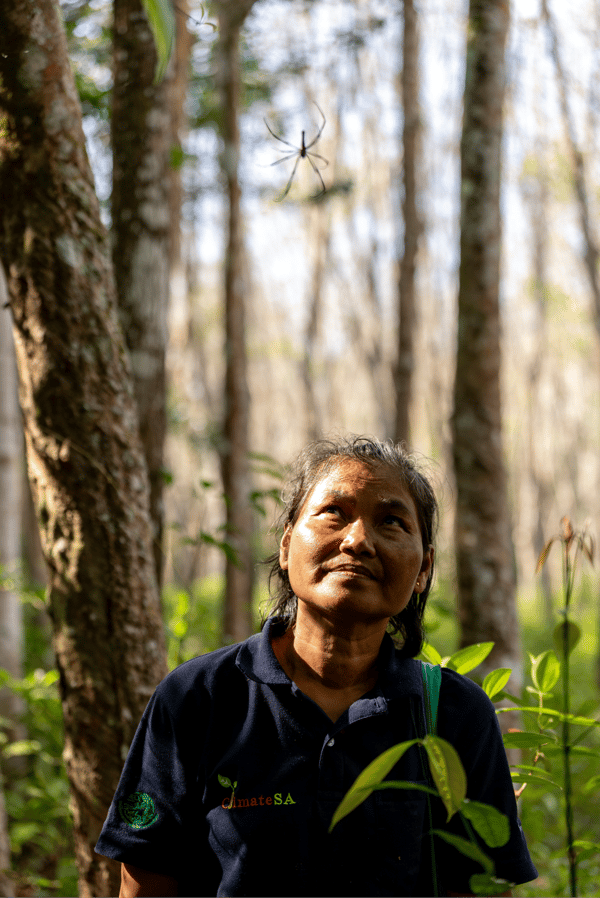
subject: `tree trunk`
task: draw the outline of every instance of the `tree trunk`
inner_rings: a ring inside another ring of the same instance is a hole
[[[22,608],[18,586],[18,566],[20,555],[21,520],[22,452],[22,431],[17,400],[17,382],[10,312],[5,308],[8,298],[3,268],[0,264],[0,498],[2,505],[3,525],[0,531],[0,667],[6,669],[15,679],[22,676],[23,625]],[[10,884],[6,871],[10,870],[10,843],[5,805],[3,776],[0,771],[0,896],[14,895],[14,886]],[[4,688],[0,693],[0,715],[11,722],[12,735],[16,735],[16,721],[22,710],[22,703],[12,691]]]
[[[220,163],[228,202],[227,235],[224,278],[225,332],[225,408],[221,459],[223,486],[226,506],[226,539],[233,552],[227,556],[223,628],[224,642],[239,642],[252,633],[253,558],[252,547],[253,516],[251,502],[251,478],[249,452],[249,393],[248,389],[245,323],[245,296],[247,288],[244,276],[245,257],[239,176],[240,139],[238,122],[240,101],[240,29],[252,5],[251,0],[222,0],[218,5],[219,31],[219,83],[222,99],[222,148]]]
[[[503,103],[505,82],[505,46],[509,21],[507,0],[470,0],[463,128],[461,144],[461,225],[457,361],[452,421],[454,466],[457,488],[456,539],[461,645],[490,640],[496,643],[481,672],[500,666],[513,668],[515,689],[519,687],[520,642],[515,603],[515,582],[507,482],[502,447],[500,321],[499,296],[500,262],[500,173]]]
[[[113,157],[112,224],[112,253],[120,317],[131,362],[141,435],[150,480],[150,506],[153,525],[154,555],[158,585],[162,582],[163,559],[162,537],[163,523],[164,444],[166,431],[166,403],[165,358],[167,338],[167,312],[169,293],[170,189],[172,183],[170,162],[171,136],[170,84],[167,78],[155,84],[156,53],[149,24],[140,0],[114,0],[114,33],[113,44],[114,78],[111,129]]]
[[[7,669],[14,678],[22,677],[23,630],[22,607],[20,596],[21,581],[20,566],[21,547],[22,475],[22,428],[18,403],[17,374],[13,343],[11,315],[6,306],[8,298],[3,268],[0,264],[0,492],[3,521],[0,530],[0,667]],[[22,709],[21,702],[15,694],[3,689],[0,693],[0,715],[14,721]]]
[[[71,789],[76,854],[82,896],[118,894],[118,866],[92,852],[119,777],[122,763],[140,716],[155,685],[167,671],[152,549],[148,483],[127,356],[119,327],[108,247],[86,154],[79,103],[66,52],[65,35],[53,0],[17,0],[0,8],[0,114],[3,120],[0,142],[0,258],[6,268],[13,321],[28,464],[49,574],[49,601],[65,722],[65,758]]]
[[[588,279],[592,301],[592,315],[597,336],[600,341],[600,279],[598,269],[600,251],[591,220],[584,155],[578,144],[568,96],[567,80],[562,63],[557,30],[547,4],[547,0],[542,0],[541,7],[542,16],[546,24],[551,42],[551,51],[556,72],[560,106],[570,155],[584,246],[584,255],[583,259]],[[597,669],[596,680],[600,687],[600,652],[599,650],[596,665]]]
[[[548,285],[548,227],[547,216],[549,175],[541,162],[539,171],[529,179],[524,196],[530,207],[534,257],[533,261],[534,275],[533,297],[535,310],[535,344],[532,358],[526,371],[528,404],[527,429],[529,472],[534,492],[535,521],[532,538],[535,555],[538,559],[549,537],[547,532],[552,495],[551,479],[538,458],[537,434],[542,423],[540,412],[542,378],[544,361],[547,351],[547,314],[546,310]],[[551,582],[548,566],[544,564],[539,574],[540,589],[543,601],[546,625],[551,626],[554,616]],[[544,158],[539,147],[536,154],[539,161]]]
[[[404,0],[403,63],[401,82],[404,119],[403,134],[403,196],[402,207],[404,227],[404,248],[400,267],[398,301],[399,305],[398,353],[394,372],[395,394],[395,441],[404,441],[410,446],[410,415],[413,385],[415,314],[415,273],[419,239],[422,231],[422,224],[417,204],[418,164],[421,127],[419,104],[419,40],[417,14],[413,0]]]
[[[319,406],[315,389],[315,360],[323,302],[323,292],[326,268],[329,260],[331,229],[331,211],[325,204],[319,204],[307,210],[307,219],[310,229],[310,233],[314,235],[314,257],[312,265],[308,303],[308,315],[304,332],[302,355],[299,362],[304,398],[304,433],[306,442],[314,441],[322,435]]]

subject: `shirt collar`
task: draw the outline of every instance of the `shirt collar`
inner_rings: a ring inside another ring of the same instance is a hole
[[[291,684],[290,680],[278,662],[271,646],[271,638],[281,631],[282,623],[275,618],[269,618],[260,633],[254,635],[241,644],[236,664],[249,679],[269,685],[282,684]],[[390,635],[385,633],[380,651],[379,660],[379,679],[372,693],[390,699],[411,695],[422,696],[422,682],[419,661],[401,658]]]
[[[271,639],[282,627],[281,622],[275,618],[269,618],[260,633],[254,635],[241,644],[236,663],[245,675],[251,679],[264,684],[291,684],[290,680],[281,667],[275,656],[271,644]]]

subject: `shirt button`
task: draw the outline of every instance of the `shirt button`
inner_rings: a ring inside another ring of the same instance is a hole
[[[331,738],[327,743],[327,747],[333,747],[335,743],[335,739],[333,738]]]

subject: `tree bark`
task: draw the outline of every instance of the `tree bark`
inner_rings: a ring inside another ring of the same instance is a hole
[[[22,429],[18,401],[16,364],[13,343],[11,315],[6,306],[8,299],[4,270],[0,264],[0,492],[3,521],[0,530],[0,666],[16,678],[22,677],[23,628],[22,607],[20,599],[20,579],[22,488]],[[3,689],[0,693],[0,715],[14,721],[22,709],[21,702],[13,692]]]
[[[151,691],[167,670],[153,559],[146,466],[140,440],[130,370],[119,326],[108,246],[86,154],[79,103],[66,52],[65,35],[53,0],[17,0],[0,8],[0,196],[0,258],[7,271],[29,471],[50,579],[48,594],[65,723],[65,759],[71,788],[75,844],[82,896],[118,894],[118,865],[94,854],[93,848],[119,777],[123,759]]]
[[[156,52],[148,20],[140,0],[114,0],[113,70],[114,78],[111,129],[113,157],[112,222],[112,254],[120,317],[131,361],[141,434],[150,481],[150,506],[153,525],[154,555],[158,585],[162,582],[163,560],[162,534],[163,524],[164,443],[166,432],[166,392],[165,363],[169,282],[171,201],[170,192],[173,182],[170,163],[172,128],[170,103],[171,89],[169,78],[155,84]]]
[[[481,672],[500,666],[512,667],[518,688],[520,661],[520,642],[515,603],[515,581],[507,481],[502,448],[500,319],[499,296],[501,231],[500,210],[500,182],[503,98],[505,86],[505,49],[509,20],[508,0],[470,0],[463,128],[461,144],[461,224],[457,358],[452,421],[454,467],[457,487],[456,540],[461,645],[490,640],[496,643]]]
[[[403,55],[403,64],[401,80],[404,120],[403,133],[403,192],[402,209],[404,228],[404,247],[400,267],[398,291],[399,319],[397,359],[394,372],[395,396],[395,441],[405,441],[410,446],[410,416],[413,386],[415,323],[415,277],[418,246],[423,227],[418,207],[417,195],[418,185],[418,164],[421,129],[419,102],[419,38],[417,14],[413,0],[404,0]]]
[[[3,525],[0,531],[0,665],[16,678],[22,677],[23,624],[22,607],[17,583],[21,533],[22,434],[17,395],[17,380],[10,313],[5,307],[8,300],[4,271],[0,264],[0,498],[2,505]],[[4,778],[0,771],[0,896],[14,895],[14,886],[7,877],[10,866],[10,842],[4,796]],[[14,692],[4,688],[0,693],[0,715],[12,723],[9,738],[17,734],[16,721],[22,710],[22,703]]]
[[[221,0],[218,5],[219,33],[219,86],[221,91],[223,116],[220,164],[227,195],[227,240],[224,277],[225,332],[225,408],[221,457],[222,476],[226,507],[226,539],[233,551],[233,557],[227,556],[223,632],[224,642],[239,642],[252,633],[253,558],[252,549],[253,516],[251,502],[251,478],[249,452],[249,395],[247,379],[245,308],[247,286],[244,277],[245,258],[239,175],[240,136],[238,123],[240,100],[240,29],[252,6],[251,0]]]

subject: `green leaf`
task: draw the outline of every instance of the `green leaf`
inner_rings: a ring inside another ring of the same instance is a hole
[[[15,843],[19,848],[23,845],[32,842],[39,833],[42,828],[41,824],[30,822],[15,823],[11,828],[11,841]]]
[[[538,773],[521,773],[517,771],[511,771],[511,777],[514,783],[522,783],[542,785],[546,787],[550,785],[562,791],[562,786],[559,784]]]
[[[600,721],[594,719],[571,714],[566,714],[555,709],[544,707],[542,709],[533,707],[520,705],[516,707],[504,707],[496,709],[496,713],[503,713],[511,711],[519,711],[522,713],[530,713],[539,716],[545,716],[563,721],[567,721],[575,725],[582,726],[595,727],[600,726]]]
[[[490,699],[491,699],[503,690],[509,679],[512,672],[512,670],[507,668],[499,668],[490,672],[485,678],[482,685],[484,690]]]
[[[447,741],[439,737],[429,735],[422,741],[428,756],[431,772],[436,786],[448,813],[447,821],[458,811],[466,795],[467,784],[465,771],[456,749]]]
[[[600,844],[588,841],[589,840],[575,840],[572,845],[578,849],[577,856],[577,864],[593,857],[597,857],[600,852]]]
[[[489,847],[497,848],[506,844],[510,836],[510,827],[508,817],[491,805],[464,799],[461,805],[460,811],[472,824],[476,831]]]
[[[225,788],[231,788],[233,791],[233,786],[229,778],[223,776],[219,774],[218,775],[219,784]]]
[[[562,657],[564,650],[564,634],[567,633],[567,650],[569,655],[578,643],[582,635],[581,630],[578,625],[571,621],[563,621],[556,626],[553,634],[553,638],[558,654]]]
[[[494,646],[494,642],[484,642],[472,645],[462,649],[451,655],[447,666],[461,674],[465,674],[471,671],[479,665],[489,654]]]
[[[438,836],[448,843],[452,845],[462,854],[480,863],[489,874],[493,876],[494,870],[494,865],[492,860],[474,843],[462,837],[440,830],[433,830],[432,833]]]
[[[328,831],[331,832],[335,825],[363,802],[372,792],[374,787],[380,783],[410,747],[420,742],[422,740],[414,739],[393,746],[374,759],[359,775],[344,797],[334,814]]]
[[[544,652],[535,658],[531,656],[531,670],[532,680],[537,689],[541,692],[546,694],[550,692],[554,685],[558,682],[560,675],[560,662],[552,649]]]
[[[34,754],[40,751],[42,747],[40,742],[36,740],[19,740],[7,745],[3,750],[4,757],[11,757],[22,756],[30,754]]]
[[[425,642],[419,657],[423,660],[427,661],[433,664],[441,664],[442,657],[434,646],[427,642]]]
[[[539,734],[531,732],[510,732],[502,735],[505,748],[518,749],[536,748],[539,746],[548,744],[551,741],[557,739],[547,734]]]
[[[598,791],[600,792],[600,775],[595,775],[584,784],[582,788],[582,793],[586,795]]]
[[[490,875],[486,873],[474,874],[470,877],[469,883],[471,891],[476,895],[491,896],[501,895],[509,890],[510,884],[507,880],[501,879]]]
[[[438,797],[438,792],[432,788],[415,782],[407,781],[386,780],[372,787],[373,791],[383,790],[389,788],[403,790],[415,790],[424,792]]]
[[[600,758],[600,749],[595,749],[585,746],[575,745],[571,745],[570,750],[571,755]],[[544,751],[545,754],[550,757],[555,757],[563,754],[563,746],[556,744],[547,747]]]
[[[161,81],[164,76],[171,54],[174,41],[175,29],[175,21],[173,8],[169,0],[142,0],[154,38],[157,54],[157,62],[155,76],[155,83]]]

